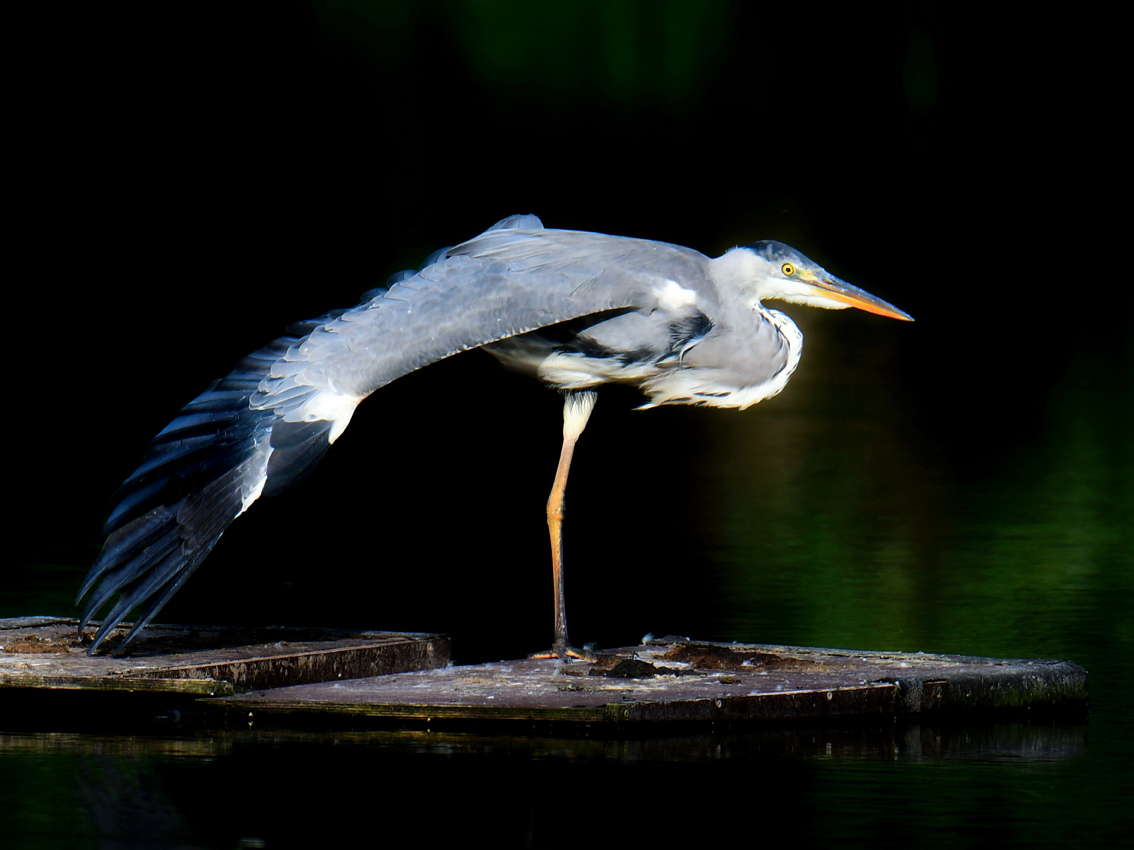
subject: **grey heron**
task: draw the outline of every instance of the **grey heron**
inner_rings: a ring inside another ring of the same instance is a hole
[[[786,315],[762,304],[771,299],[830,309],[856,308],[903,320],[912,318],[884,301],[837,278],[789,246],[775,241],[754,242],[712,259],[692,249],[650,240],[545,228],[535,215],[509,216],[472,240],[432,253],[418,270],[396,273],[385,288],[366,293],[361,304],[288,327],[289,333],[250,355],[191,402],[154,439],[138,467],[120,487],[117,505],[104,525],[105,542],[75,601],[92,592],[81,617],[80,630],[118,594],[87,650],[92,654],[131,610],[140,609],[132,629],[117,650],[121,652],[195,571],[231,522],[261,497],[279,492],[304,477],[345,430],[357,405],[373,392],[405,374],[458,353],[482,347],[509,368],[529,373],[564,393],[563,444],[546,512],[552,549],[554,601],[554,655],[572,652],[568,637],[563,589],[563,504],[572,454],[594,406],[597,386],[613,381],[635,385],[647,398],[642,408],[679,404],[743,409],[780,393],[795,371],[802,351],[802,333]]]

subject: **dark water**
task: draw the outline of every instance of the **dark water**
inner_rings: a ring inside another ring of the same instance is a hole
[[[1129,817],[1120,811],[1126,794],[1090,778],[1108,762],[1083,747],[1085,729],[1044,726],[926,732],[938,748],[924,747],[916,731],[894,745],[875,729],[693,738],[647,742],[536,741],[404,733],[303,736],[233,733],[186,739],[136,739],[54,736],[11,737],[4,741],[4,775],[21,779],[5,786],[5,802],[18,807],[16,846],[92,846],[115,839],[147,846],[237,847],[242,839],[259,839],[267,846],[367,846],[400,825],[410,824],[417,843],[466,841],[471,834],[508,846],[576,846],[581,835],[602,835],[604,841],[678,843],[762,836],[768,840],[857,846],[911,842],[940,847],[969,843],[1050,846],[1119,839]]]

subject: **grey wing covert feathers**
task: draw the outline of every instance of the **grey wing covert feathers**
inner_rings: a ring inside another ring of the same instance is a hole
[[[119,593],[119,598],[103,619],[88,652],[93,653],[111,631],[135,608],[139,612],[120,652],[161,609],[209,553],[229,524],[261,495],[275,494],[305,477],[346,427],[356,405],[371,392],[403,375],[460,352],[581,317],[648,306],[675,271],[706,282],[708,259],[695,251],[661,243],[581,232],[545,230],[536,216],[513,216],[466,243],[433,254],[418,272],[395,275],[390,286],[356,307],[290,326],[289,333],[243,359],[232,372],[189,403],[153,441],[139,465],[117,492],[119,503],[104,525],[105,545],[80,590],[77,602],[93,590],[81,617],[80,630]]]

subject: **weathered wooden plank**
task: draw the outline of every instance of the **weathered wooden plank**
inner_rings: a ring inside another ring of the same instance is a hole
[[[10,678],[5,674],[0,674],[0,688],[36,690],[79,690],[99,692],[175,693],[188,695],[205,696],[231,695],[237,692],[231,683],[214,679],[171,679],[122,676],[106,677],[59,676],[28,674]]]
[[[1011,709],[1038,710],[1086,708],[1087,672],[1069,661],[1011,660],[894,652],[855,652],[780,646],[697,643],[682,639],[662,639],[643,646],[604,651],[591,661],[563,665],[553,660],[529,660],[451,668],[325,685],[300,686],[207,701],[210,710],[221,716],[235,711],[248,723],[312,722],[349,718],[361,721],[458,724],[492,723],[653,725],[706,724],[914,715],[948,716]]]
[[[285,717],[310,721],[319,717],[330,717],[404,721],[417,723],[474,722],[521,722],[539,724],[619,724],[623,723],[680,724],[706,724],[779,720],[805,720],[867,714],[873,715],[894,714],[896,688],[892,685],[880,684],[857,689],[841,689],[833,691],[804,691],[770,694],[759,700],[743,697],[684,699],[656,699],[645,701],[566,705],[504,700],[479,704],[469,701],[457,703],[333,702],[314,699],[287,699],[284,695],[262,694],[255,698],[213,703],[210,707],[217,712],[235,710],[245,723]]]
[[[147,629],[146,639],[135,644],[130,655],[120,659],[104,653],[91,658],[84,653],[89,642],[77,636],[77,620],[43,617],[0,621],[0,689],[57,689],[103,691],[163,691],[197,695],[212,695],[308,683],[334,681],[443,666],[450,661],[450,642],[446,636],[381,632],[283,628],[252,629],[176,626],[158,626]]]

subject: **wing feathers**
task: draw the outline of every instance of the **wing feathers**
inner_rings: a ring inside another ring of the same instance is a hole
[[[117,593],[136,579],[138,574],[149,572],[148,567],[165,561],[180,545],[180,536],[177,528],[173,526],[165,529],[156,539],[128,561],[108,571],[89,604],[95,606],[95,610],[103,606]],[[130,606],[137,600],[127,600]]]
[[[165,506],[161,506],[112,533],[108,537],[98,559],[90,571],[76,599],[76,605],[83,598],[97,580],[121,567],[124,558],[128,563],[148,550],[156,540],[168,531],[176,510]],[[106,579],[103,586],[115,583],[110,579]],[[115,592],[122,583],[118,583],[109,593]],[[101,602],[93,608],[101,607]]]
[[[262,495],[277,495],[304,481],[330,446],[329,435],[334,423],[324,420],[301,423],[277,422],[273,428],[270,442],[272,449],[267,468],[268,477]]]
[[[141,614],[127,638],[119,648],[120,652],[138,631],[148,623],[172,593],[168,593],[156,600],[151,598],[172,579],[180,574],[178,586],[199,563],[199,558],[194,562],[187,563],[179,556],[176,546],[172,551],[129,586],[124,588],[119,600],[104,619],[95,636],[91,651],[115,628],[135,605],[143,604]]]
[[[80,592],[80,600],[98,583],[81,616],[81,629],[118,592],[122,596],[103,620],[89,651],[93,653],[113,628],[135,608],[141,608],[136,626],[148,622],[208,553],[229,523],[245,509],[245,495],[262,489],[269,448],[266,440],[274,415],[250,409],[247,400],[277,357],[296,341],[291,338],[283,338],[243,359],[229,376],[217,382],[182,409],[181,414],[156,437],[134,473],[124,483],[117,493],[120,501],[103,528],[108,537]]]

